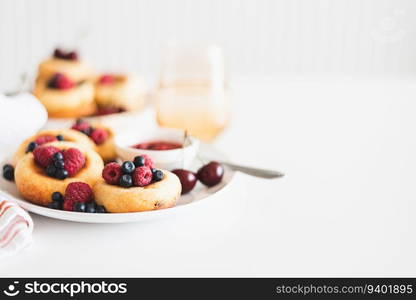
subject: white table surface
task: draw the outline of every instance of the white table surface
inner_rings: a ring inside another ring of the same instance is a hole
[[[224,199],[183,214],[152,222],[112,225],[80,224],[55,220],[33,215],[35,225],[33,246],[18,255],[1,261],[0,276],[292,276],[416,276],[415,212],[416,208],[416,80],[353,81],[349,80],[282,80],[267,78],[234,80],[234,117],[228,130],[216,144],[237,162],[279,169],[287,174],[285,178],[273,181],[261,180],[241,175],[237,176],[233,187]]]

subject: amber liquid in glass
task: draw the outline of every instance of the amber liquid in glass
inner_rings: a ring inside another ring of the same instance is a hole
[[[160,126],[186,130],[192,135],[200,139],[208,142],[213,140],[218,134],[224,130],[230,118],[230,97],[228,88],[223,86],[219,87],[213,87],[210,83],[190,81],[184,81],[169,85],[162,85],[158,88],[156,96],[157,110],[157,119]]]

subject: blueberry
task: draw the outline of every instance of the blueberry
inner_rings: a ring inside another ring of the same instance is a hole
[[[161,170],[157,169],[152,169],[152,181],[157,182],[162,180],[164,176],[164,174]]]
[[[62,180],[67,178],[68,176],[68,172],[64,169],[57,169],[55,175],[56,178]]]
[[[86,206],[86,210],[84,210],[88,213],[96,213],[96,204],[93,202],[88,203]]]
[[[74,205],[73,210],[77,212],[85,212],[86,210],[86,204],[82,202],[76,202]]]
[[[46,171],[47,175],[51,177],[55,177],[57,169],[56,168],[53,164],[49,165],[48,165],[46,169]]]
[[[36,142],[30,142],[27,147],[26,152],[26,153],[31,152],[38,146]]]
[[[125,174],[130,174],[134,172],[135,168],[135,164],[133,162],[129,161],[125,161],[125,163],[124,161],[121,167],[122,172]]]
[[[60,152],[58,152],[53,155],[53,160],[56,161],[63,161],[64,158],[62,153]]]
[[[49,208],[54,209],[58,209],[58,210],[62,209],[62,202],[56,201],[52,201],[54,202],[50,202],[48,205]]]
[[[90,136],[92,132],[92,128],[90,127],[85,129],[84,129],[79,132],[81,132],[88,136]]]
[[[98,205],[97,205],[96,209],[96,213],[106,213],[106,210],[104,206]]]
[[[3,171],[7,171],[8,170],[13,169],[13,166],[9,164],[5,164],[3,167]]]
[[[7,164],[3,166],[3,176],[6,180],[13,181],[14,179],[14,167],[12,165],[8,164]]]
[[[142,156],[136,156],[134,159],[134,164],[136,167],[140,167],[145,165],[145,158]]]
[[[126,174],[121,177],[119,182],[120,186],[125,187],[130,187],[134,184],[133,183],[131,175]]]
[[[3,167],[3,171],[5,171],[7,169],[13,168],[13,166],[9,164],[5,164]]]
[[[63,141],[64,139],[65,138],[61,135],[57,135],[56,138],[58,141]]]
[[[65,165],[64,161],[62,160],[55,160],[54,162],[54,166],[58,169],[63,169]]]
[[[63,202],[64,198],[63,200],[63,195],[59,192],[53,192],[51,196],[52,201],[55,202]]]

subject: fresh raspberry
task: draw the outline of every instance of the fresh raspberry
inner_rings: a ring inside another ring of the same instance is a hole
[[[122,173],[120,165],[117,163],[114,162],[106,164],[102,172],[102,176],[107,183],[113,185],[118,185],[120,178],[122,175]]]
[[[63,152],[65,166],[64,167],[70,177],[75,175],[85,164],[86,159],[85,158],[84,154],[82,152],[75,148],[70,148]]]
[[[150,168],[146,166],[144,166],[136,168],[133,174],[133,182],[135,186],[143,187],[151,183],[152,179],[152,172]]]
[[[48,87],[51,88],[63,90],[69,89],[74,87],[75,85],[75,83],[73,81],[63,74],[59,73],[55,73],[52,77],[48,82]]]
[[[39,136],[35,141],[37,144],[37,145],[41,145],[49,142],[55,141],[58,139],[54,136],[50,135],[43,135]]]
[[[72,202],[64,200],[63,205],[63,210],[68,211],[72,211],[73,209],[74,202]]]
[[[146,166],[151,169],[154,168],[154,163],[152,159],[150,158],[151,157],[145,154],[141,154],[140,156],[142,156],[145,160],[145,166]]]
[[[116,77],[114,75],[108,74],[104,74],[106,75],[102,75],[99,80],[99,83],[103,85],[109,85],[113,84],[116,80]]]
[[[91,128],[91,126],[88,122],[81,120],[79,120],[70,128],[78,131],[82,131],[87,130]]]
[[[86,202],[90,202],[92,199],[93,192],[89,185],[83,182],[71,182],[66,188],[64,198],[64,202],[63,206],[64,210],[71,211],[73,210],[73,207],[75,203],[80,202],[84,203]]]
[[[99,145],[105,142],[108,137],[108,133],[105,129],[101,128],[97,128],[93,129],[90,136],[93,141],[95,142],[95,144]]]
[[[97,116],[113,114],[118,113],[125,112],[125,110],[124,108],[114,107],[99,107],[96,113]]]
[[[61,150],[53,146],[42,146],[40,147],[36,147],[33,151],[34,158],[37,163],[41,166],[46,168],[46,167],[52,163],[54,154],[60,152]]]

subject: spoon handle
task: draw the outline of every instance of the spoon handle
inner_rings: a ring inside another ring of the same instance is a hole
[[[235,164],[227,162],[221,162],[221,164],[225,165],[234,170],[242,172],[249,175],[257,177],[270,179],[283,177],[285,175],[284,174],[278,171],[256,168],[245,166]]]

